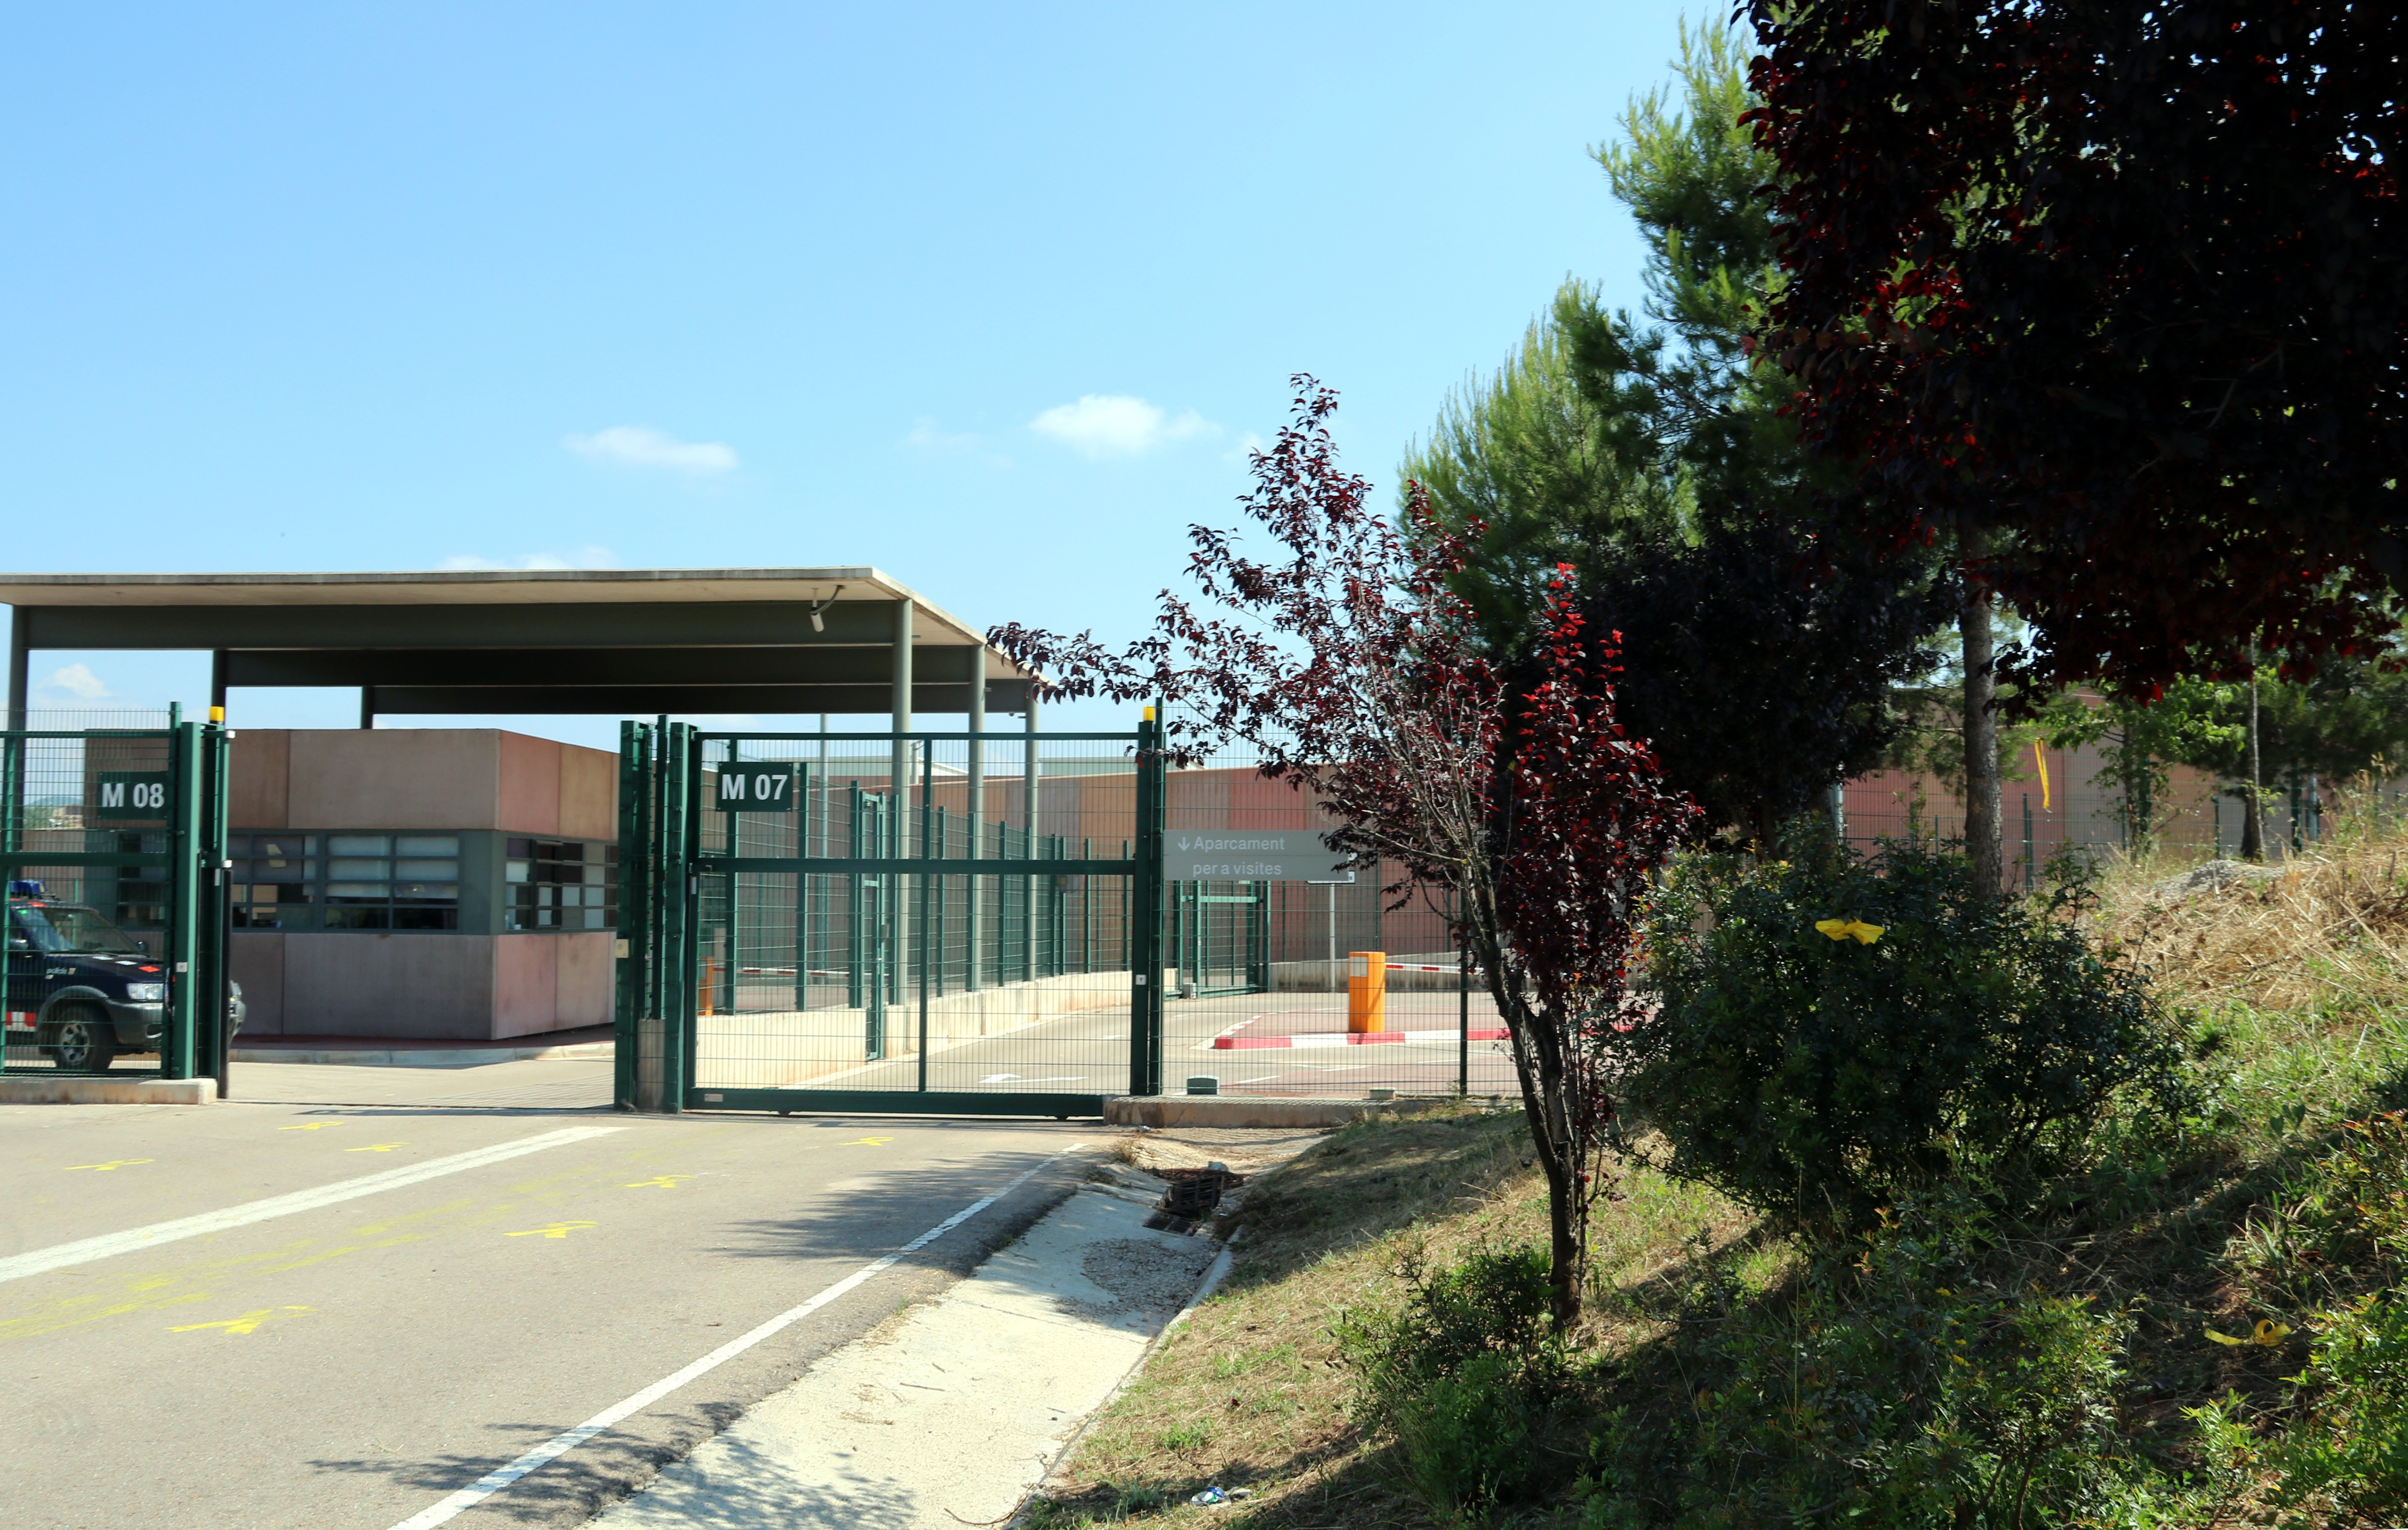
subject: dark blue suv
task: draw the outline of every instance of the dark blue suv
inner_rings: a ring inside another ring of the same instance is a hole
[[[157,1052],[164,1028],[168,975],[143,945],[92,908],[47,899],[40,882],[11,882],[7,908],[5,1035],[11,1046],[32,1039],[58,1068],[78,1071],[107,1070],[119,1053]],[[238,985],[230,984],[230,1028],[238,1033],[245,1012]]]

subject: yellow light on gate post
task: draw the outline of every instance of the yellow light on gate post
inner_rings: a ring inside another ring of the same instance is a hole
[[[1348,980],[1348,1032],[1358,1034],[1382,1033],[1384,1029],[1385,974],[1387,965],[1383,951],[1359,951],[1350,953]]]

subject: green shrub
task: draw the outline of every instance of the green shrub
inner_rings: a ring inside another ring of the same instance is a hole
[[[2311,1411],[2273,1439],[2263,1458],[2279,1475],[2276,1502],[2293,1506],[2325,1499],[2344,1509],[2373,1514],[2408,1507],[2408,1292],[2395,1289],[2321,1314],[2307,1370],[2295,1379],[2314,1398]]]
[[[1662,1134],[1641,1155],[1671,1174],[1706,1182],[1789,1226],[1830,1232],[1860,1227],[1905,1183],[1948,1172],[1953,1153],[1999,1165],[2010,1190],[2074,1165],[2086,1154],[2082,1129],[2122,1090],[2145,1091],[2169,1111],[2183,1104],[2178,1049],[2136,971],[2100,962],[2064,917],[2080,892],[2064,888],[2039,903],[1975,897],[1965,858],[1915,844],[1888,844],[1876,863],[1856,857],[1819,825],[1797,825],[1784,839],[1780,858],[1753,864],[1728,855],[1694,854],[1676,863],[1647,920],[1647,978],[1656,1007],[1627,1036],[1634,1057],[1625,1088],[1633,1120]],[[1817,924],[1856,922],[1835,937]]]
[[[1408,1294],[1399,1308],[1350,1309],[1334,1324],[1334,1334],[1354,1372],[1354,1410],[1359,1423],[1393,1433],[1400,1483],[1443,1522],[1477,1521],[1491,1507],[1526,1489],[1541,1460],[1535,1442],[1571,1377],[1570,1352],[1550,1323],[1549,1259],[1544,1250],[1526,1247],[1476,1252],[1454,1266],[1432,1266],[1415,1253],[1398,1266]]]
[[[2232,1263],[2256,1310],[2308,1312],[2300,1322],[2313,1337],[2306,1368],[2290,1379],[2296,1393],[2280,1426],[2259,1444],[2247,1427],[2239,1399],[2192,1413],[2210,1455],[2231,1457],[2234,1472],[2272,1474],[2272,1504],[2375,1515],[2408,1506],[2408,1116],[2394,1112],[2340,1124],[2327,1152],[2291,1176],[2239,1242]]]
[[[1590,1530],[1876,1524],[1887,1530],[1966,1530],[2140,1520],[2148,1496],[2144,1476],[2128,1469],[2116,1442],[2114,1401],[2131,1318],[2086,1300],[1986,1284],[1985,1213],[1968,1195],[1912,1195],[1846,1251],[1827,1251],[1784,1300],[1738,1304],[1685,1320],[1682,1372],[1693,1391],[1675,1427],[1642,1427],[1628,1408],[1609,1417],[1597,1440],[1585,1514]]]

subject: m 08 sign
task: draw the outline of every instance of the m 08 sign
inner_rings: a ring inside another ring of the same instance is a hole
[[[103,772],[97,774],[92,818],[96,822],[159,821],[168,816],[170,797],[170,775],[166,772]]]
[[[792,765],[724,765],[718,767],[716,793],[719,810],[729,812],[782,813],[795,810],[801,795],[799,773]]]

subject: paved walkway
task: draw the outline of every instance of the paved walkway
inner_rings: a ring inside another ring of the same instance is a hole
[[[764,1402],[595,1523],[607,1530],[664,1530],[667,1527],[807,1527],[810,1530],[946,1530],[1000,1520],[1035,1486],[1073,1432],[1141,1358],[1151,1339],[1194,1294],[1219,1245],[1143,1226],[1154,1192],[1085,1187],[943,1295],[820,1361],[802,1380]]]

